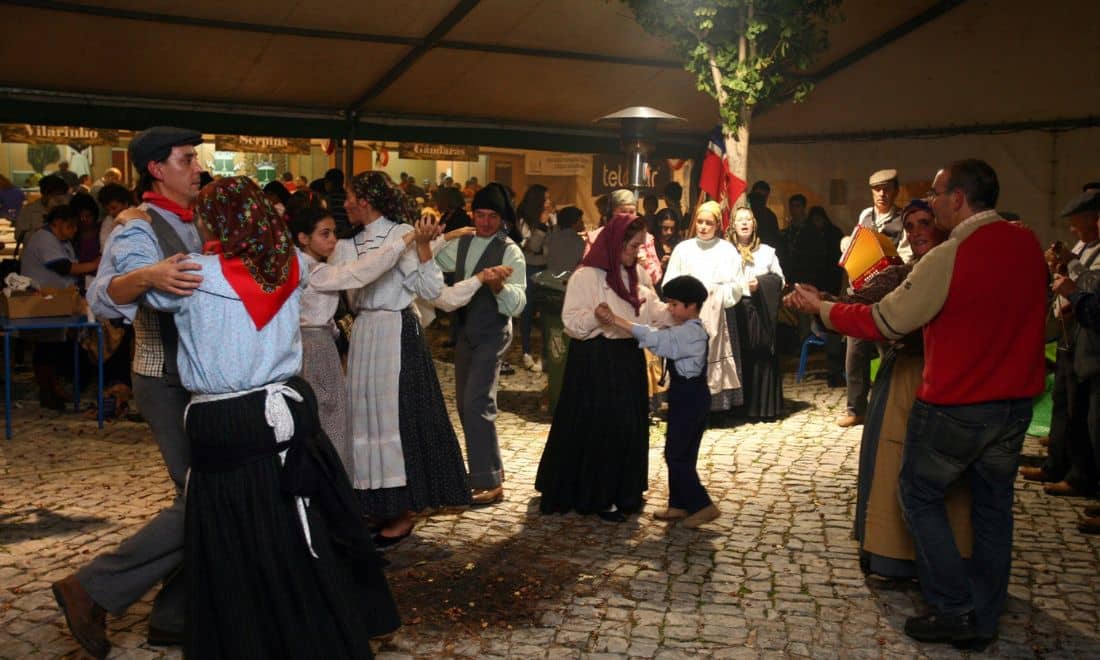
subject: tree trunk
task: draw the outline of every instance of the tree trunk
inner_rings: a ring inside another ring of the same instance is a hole
[[[747,109],[743,114],[741,125],[735,135],[725,135],[726,156],[728,160],[731,172],[740,179],[748,183],[747,169],[751,114],[751,109]],[[729,200],[730,208],[735,208],[748,191],[746,187],[746,192],[736,200]]]

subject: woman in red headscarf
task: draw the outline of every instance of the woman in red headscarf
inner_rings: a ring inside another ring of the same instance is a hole
[[[646,237],[644,220],[632,215],[616,215],[607,223],[578,268],[568,282],[562,316],[566,332],[571,338],[561,393],[538,471],[535,488],[542,493],[540,508],[543,513],[567,512],[596,513],[605,519],[620,522],[641,509],[647,484],[649,435],[646,364],[643,352],[631,335],[611,325],[601,325],[594,313],[600,303],[607,303],[616,314],[641,324],[667,326],[670,320],[665,306],[658,298],[636,256]]]

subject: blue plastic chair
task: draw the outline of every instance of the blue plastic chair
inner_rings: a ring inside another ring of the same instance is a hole
[[[811,332],[807,337],[803,343],[800,356],[798,368],[796,374],[796,383],[800,383],[804,378],[809,352],[811,346],[825,346],[826,342],[825,338]]]

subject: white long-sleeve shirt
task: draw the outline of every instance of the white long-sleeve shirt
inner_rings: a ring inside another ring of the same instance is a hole
[[[745,286],[740,255],[735,247],[727,241],[716,237],[708,240],[693,238],[682,241],[674,248],[665,271],[663,282],[666,283],[675,277],[689,274],[702,282],[711,297],[716,295],[721,298],[723,308],[732,307],[740,300],[745,290]]]

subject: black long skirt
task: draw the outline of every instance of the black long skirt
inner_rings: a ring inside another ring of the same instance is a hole
[[[599,337],[570,343],[561,393],[537,473],[536,488],[542,494],[540,507],[543,513],[567,512],[592,513],[609,509],[613,505],[627,513],[639,511],[643,504],[643,494],[648,488],[648,443],[649,435],[646,366],[643,352],[634,339],[610,339]]]
[[[740,342],[741,373],[744,403],[740,410],[748,419],[761,420],[773,420],[785,414],[782,386],[782,375],[779,363],[779,356],[771,347],[749,348],[751,344],[747,329],[748,324],[746,306],[755,303],[750,299],[744,298],[727,312],[727,319],[731,322],[735,321]]]
[[[406,486],[357,491],[365,513],[380,519],[396,518],[409,511],[419,512],[427,509],[470,505],[471,496],[465,464],[455,431],[448,415],[437,373],[417,318],[409,309],[402,311],[401,350],[401,366],[399,376],[399,428],[406,475]]]
[[[371,658],[370,637],[393,631],[399,624],[396,608],[382,572],[382,562],[369,546],[369,533],[352,532],[368,542],[353,550],[337,542],[326,519],[315,497],[306,511],[312,547],[317,556],[311,556],[293,497],[285,491],[287,478],[276,452],[274,433],[265,418],[265,391],[240,397],[191,405],[186,424],[192,452],[192,467],[187,488],[185,551],[189,591],[186,624],[185,654],[192,658],[212,659],[259,658]],[[325,461],[329,480],[319,488],[347,494],[344,498],[354,510],[354,496],[334,450],[321,433],[308,451]],[[310,424],[317,428],[315,402],[310,391],[305,404],[288,401],[295,420],[296,435],[292,443],[301,441],[296,431]],[[357,514],[351,520],[364,524]]]

